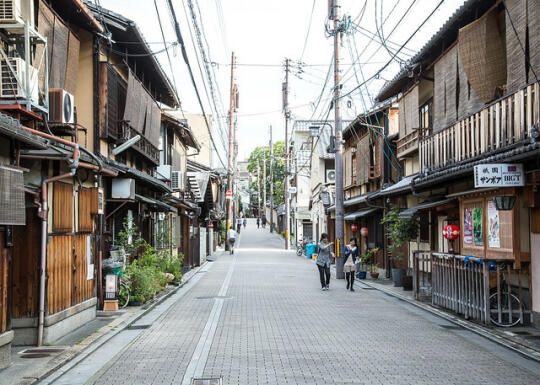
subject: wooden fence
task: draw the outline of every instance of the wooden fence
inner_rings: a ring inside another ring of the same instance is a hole
[[[431,171],[446,167],[455,163],[474,159],[489,153],[511,148],[518,143],[530,138],[533,125],[540,123],[540,95],[539,84],[535,83],[492,103],[482,110],[463,119],[453,125],[424,138],[421,138],[419,148],[420,164],[423,169],[426,167]]]
[[[528,305],[523,292],[522,277],[523,271],[511,269],[511,262],[503,261],[490,261],[491,267],[483,259],[451,254],[432,252],[418,251],[414,253],[413,266],[413,287],[415,299],[422,299],[424,292],[434,305],[462,315],[467,319],[472,319],[486,324],[495,323],[511,326],[518,324],[523,324],[533,316],[530,310],[530,297]]]

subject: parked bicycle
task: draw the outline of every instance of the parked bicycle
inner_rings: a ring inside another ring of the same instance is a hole
[[[513,294],[507,280],[506,274],[503,271],[500,283],[500,289],[492,289],[492,293],[489,297],[490,313],[490,318],[492,323],[497,326],[504,327],[511,327],[521,323],[526,306],[520,300],[517,296]],[[499,267],[499,269],[504,270],[504,265]]]
[[[307,239],[303,239],[302,241],[297,241],[296,250],[297,257],[298,256],[307,256],[307,250],[306,245],[311,242],[311,241]]]

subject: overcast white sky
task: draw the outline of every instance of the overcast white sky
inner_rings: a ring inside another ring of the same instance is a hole
[[[293,119],[326,118],[332,90],[333,71],[315,112],[314,106],[321,93],[333,52],[332,38],[326,38],[325,27],[327,23],[327,0],[191,0],[206,39],[209,58],[214,63],[213,67],[225,114],[229,104],[231,50],[235,52],[238,64],[236,80],[240,91],[238,118],[239,159],[246,158],[254,147],[268,144],[268,126],[273,125],[274,140],[284,139],[284,120],[282,112],[281,84],[285,78],[283,64],[286,57],[294,61],[290,79],[290,103]],[[381,44],[376,32],[383,22],[382,33],[391,52],[402,45],[438,4],[441,0],[341,0],[342,14],[349,15],[358,27],[353,29],[344,37],[341,52],[343,66],[344,92],[352,89],[362,81],[362,76],[368,78],[375,73],[391,58],[391,54]],[[371,101],[386,79],[391,79],[399,70],[401,64],[422,47],[465,0],[446,0],[429,20],[398,55],[396,60],[381,73],[380,79],[372,81],[344,101],[344,118],[352,118],[371,106]],[[164,47],[153,0],[100,0],[101,5],[134,20],[150,43],[153,50],[158,51]],[[188,0],[173,0],[190,60],[206,111],[212,110],[203,82],[192,37],[193,29]],[[179,49],[170,50],[176,86],[185,112],[201,113]],[[176,40],[166,0],[156,0],[167,42]],[[225,154],[223,146],[228,140],[218,137],[219,129],[214,127],[218,149],[225,161]],[[172,78],[166,54],[161,52],[158,57],[168,75]],[[305,72],[298,75],[300,58],[306,65],[301,68]],[[221,118],[221,125],[226,129],[226,121]],[[305,53],[301,56],[308,35]],[[245,64],[262,64],[265,66],[253,66]]]

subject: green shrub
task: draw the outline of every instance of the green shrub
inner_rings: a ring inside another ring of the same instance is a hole
[[[184,256],[181,252],[177,255],[173,255],[167,251],[159,252],[158,260],[159,258],[159,265],[160,271],[174,275],[174,279],[173,282],[176,283],[180,282],[182,275],[182,269]]]

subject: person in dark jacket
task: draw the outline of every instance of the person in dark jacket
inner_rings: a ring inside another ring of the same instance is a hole
[[[320,279],[321,286],[323,291],[329,290],[330,276],[330,258],[332,254],[332,248],[333,242],[328,243],[328,236],[325,232],[321,235],[321,239],[318,245],[318,253],[316,261],[317,266],[319,271]]]
[[[345,259],[344,270],[346,276],[347,284],[347,290],[354,291],[353,287],[355,276],[354,278],[355,270],[355,265],[359,257],[358,254],[358,248],[356,244],[356,238],[351,238],[349,242],[345,247],[344,252]]]
[[[256,221],[257,225],[257,228],[260,228],[260,219],[258,216]]]

